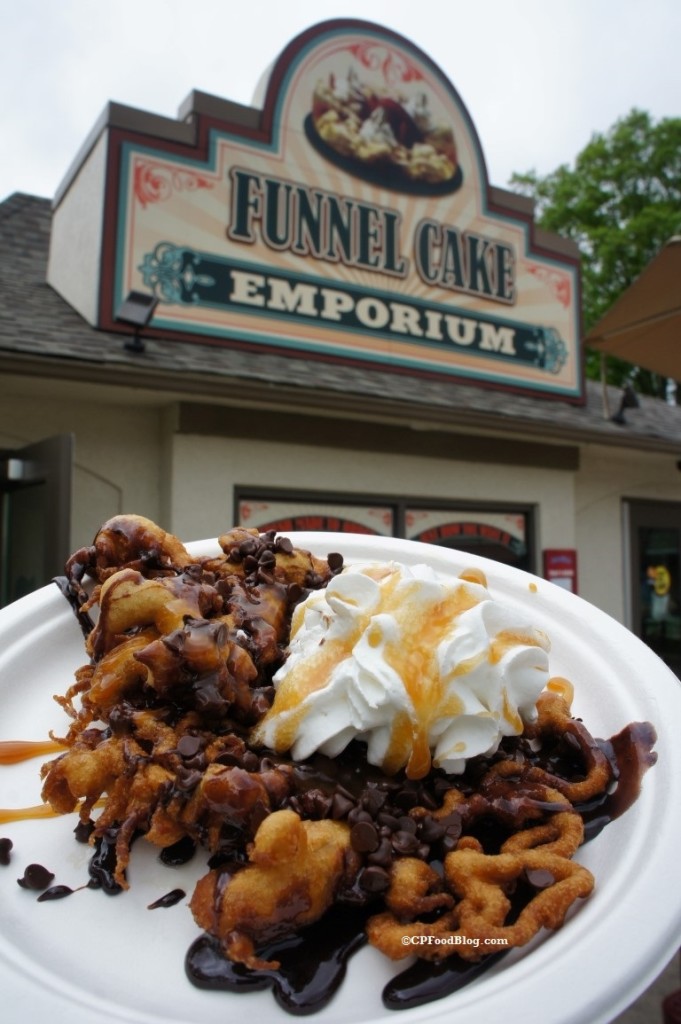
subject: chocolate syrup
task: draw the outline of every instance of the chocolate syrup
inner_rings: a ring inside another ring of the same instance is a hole
[[[345,907],[337,904],[322,920],[299,933],[258,950],[261,959],[280,961],[279,969],[250,969],[225,959],[217,939],[205,934],[190,947],[185,964],[188,977],[198,987],[240,992],[261,990],[270,986],[278,1003],[290,1013],[300,1015],[316,1012],[328,1003],[341,982],[350,956],[365,944],[364,925],[371,911],[369,907]],[[612,739],[596,741],[611,762],[617,785],[612,791],[591,804],[577,807],[585,821],[585,842],[627,810],[635,801],[640,791],[642,776],[657,760],[652,748],[656,740],[655,729],[648,723],[631,723]],[[383,989],[383,1004],[390,1010],[409,1009],[440,999],[462,988],[506,955],[501,951],[472,964],[453,955],[440,962],[420,959],[393,978]],[[354,777],[355,763],[341,758],[331,767],[325,760],[297,768],[297,791],[304,792],[315,787],[328,788],[340,785],[349,794],[357,791],[357,781],[367,782],[365,774]],[[569,777],[582,769],[569,745],[560,756],[554,752],[550,755],[550,769]],[[508,800],[513,802],[514,782],[502,784]],[[392,795],[396,798],[409,795],[403,790]],[[518,913],[524,901],[518,898]]]
[[[242,992],[272,988],[277,1003],[296,1016],[316,1012],[326,1005],[341,984],[349,958],[367,943],[364,926],[371,909],[365,905],[336,904],[320,921],[295,934],[257,950],[263,960],[278,960],[281,967],[253,970],[224,958],[218,939],[205,934],[194,942],[187,954],[185,966],[189,981],[201,988]],[[367,807],[373,803],[371,818],[397,829],[401,815],[416,803],[428,806],[429,794],[421,787],[387,779],[367,767],[363,751],[350,749],[341,759],[312,758],[307,764],[294,766],[293,794],[288,800],[326,802],[331,817],[348,817],[348,805]],[[616,783],[609,793],[576,807],[585,821],[585,842],[630,808],[639,794],[644,773],[658,759],[652,749],[656,739],[654,727],[645,723],[631,723],[609,740],[595,741],[612,766]],[[390,1009],[408,1009],[448,996],[479,976],[505,954],[498,952],[472,965],[453,955],[440,962],[419,960],[394,977],[383,990],[383,1004]],[[111,829],[98,840],[89,867],[89,888],[102,888],[108,895],[122,891],[116,880],[116,829]],[[526,759],[566,778],[578,776],[582,768],[578,754],[566,740],[559,749]],[[196,846],[188,837],[161,852],[160,859],[168,864],[181,865],[191,858]],[[6,747],[9,762],[39,753],[34,745]],[[38,897],[41,901],[64,898],[76,891],[60,885],[49,887]],[[174,890],[153,903],[150,908],[170,906],[185,897],[183,890]],[[54,813],[43,807],[11,812],[10,821],[29,816],[40,817]],[[358,842],[361,847],[373,846],[373,835],[361,817],[356,821],[363,826]],[[87,841],[93,823],[83,823],[76,828],[78,841]],[[514,782],[507,781],[502,799],[513,801]],[[392,805],[392,815],[379,809],[387,799]],[[392,832],[392,843],[402,836],[403,829]],[[477,831],[482,835],[485,825],[484,817]],[[483,774],[487,766],[483,760],[478,769]],[[28,888],[26,877],[18,882]]]
[[[82,610],[80,598],[70,579],[66,576],[57,576],[52,580],[69,603],[73,611],[84,637],[87,638],[93,629],[95,624],[90,615]]]
[[[186,897],[186,892],[179,888],[172,890],[148,905],[147,909],[151,910],[161,908],[166,908],[174,906]]]
[[[165,864],[169,866],[180,866],[190,861],[196,852],[196,845],[190,836],[185,836],[173,845],[162,849],[159,855],[159,859]]]
[[[367,943],[364,927],[369,912],[367,908],[336,905],[324,918],[300,932],[273,942],[257,951],[263,959],[279,961],[279,969],[264,968],[255,970],[226,959],[221,950],[219,940],[205,934],[193,943],[186,956],[185,967],[189,980],[199,988],[238,992],[255,991],[271,987],[277,1003],[289,1013],[303,1015],[318,1012],[326,1006],[342,982],[349,957]]]
[[[640,793],[643,774],[657,762],[657,755],[652,749],[657,739],[654,727],[648,722],[635,722],[627,725],[620,733],[608,740],[598,740],[599,745],[612,764],[617,783],[612,791],[584,805],[576,805],[575,809],[582,815],[585,827],[585,842],[592,839],[601,832],[603,828],[619,817],[634,804]]]
[[[503,957],[505,953],[497,953],[486,956],[478,962],[467,962],[456,956],[451,956],[439,962],[420,959],[392,979],[384,988],[382,995],[383,1004],[390,1010],[410,1009],[443,998],[459,990],[486,971]]]
[[[78,890],[74,890],[68,886],[59,884],[51,887],[47,889],[37,897],[37,902],[43,902],[57,900],[68,897]]]
[[[115,873],[117,864],[116,851],[116,833],[113,829],[107,831],[104,836],[97,839],[95,845],[95,851],[88,865],[88,870],[90,877],[90,888],[102,888],[108,895],[114,895],[120,892],[122,888],[115,878]]]

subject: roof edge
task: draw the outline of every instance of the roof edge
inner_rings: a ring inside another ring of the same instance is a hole
[[[462,413],[449,406],[426,406],[373,396],[372,414],[368,416],[366,396],[324,389],[305,392],[300,388],[249,378],[248,401],[239,404],[250,408],[266,402],[269,408],[292,409],[309,414],[343,415],[350,420],[362,415],[366,421],[410,423],[417,429],[436,427],[452,433],[460,433],[471,429],[497,432],[501,429],[508,435],[539,437],[560,444],[591,444],[681,456],[681,441],[671,441],[649,435],[635,434],[624,428],[614,433],[564,425],[552,426],[549,422],[522,416],[510,417],[466,408]],[[0,369],[5,373],[27,376],[44,376],[81,383],[98,384],[153,392],[168,391],[181,400],[187,396],[198,396],[214,402],[220,399],[231,404],[244,379],[237,375],[212,378],[186,371],[182,377],[138,364],[132,382],[129,363],[124,365],[87,363],[74,358],[37,357],[0,351]]]

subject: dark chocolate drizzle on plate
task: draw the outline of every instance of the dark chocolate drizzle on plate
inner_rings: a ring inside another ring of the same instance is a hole
[[[288,1012],[297,1015],[305,1015],[317,1012],[327,1005],[343,980],[349,958],[367,942],[364,927],[369,912],[368,908],[337,905],[319,921],[299,932],[271,943],[258,951],[264,959],[279,961],[279,969],[250,969],[244,965],[230,961],[222,953],[219,941],[205,933],[193,943],[186,956],[185,967],[188,978],[196,987],[234,992],[256,991],[271,987],[278,1004]]]

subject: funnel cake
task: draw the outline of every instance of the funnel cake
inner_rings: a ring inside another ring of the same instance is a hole
[[[93,859],[110,858],[110,892],[125,890],[132,845],[138,836],[167,853],[185,845],[202,848],[210,860],[189,904],[203,936],[187,954],[187,974],[199,986],[209,977],[231,990],[282,984],[298,941],[301,960],[312,960],[310,978],[297,990],[295,1012],[310,1012],[331,997],[340,975],[322,991],[315,978],[325,942],[350,951],[367,941],[395,961],[414,954],[423,961],[480,963],[501,950],[524,945],[544,929],[556,929],[593,890],[594,878],[576,859],[580,844],[635,800],[639,778],[654,761],[655,730],[648,723],[630,725],[612,740],[597,740],[571,715],[569,687],[546,673],[546,638],[529,627],[504,629],[504,614],[488,608],[483,579],[465,574],[446,594],[429,578],[425,591],[455,624],[476,616],[463,648],[496,669],[512,649],[521,648],[515,696],[505,682],[496,721],[506,723],[486,746],[454,766],[429,755],[416,766],[408,751],[391,763],[369,759],[367,738],[359,732],[332,749],[297,751],[275,746],[265,728],[276,706],[275,682],[291,656],[291,625],[346,590],[348,578],[338,553],[319,558],[274,534],[236,528],[220,537],[221,555],[196,558],[174,537],[139,516],[118,516],[103,526],[92,544],[70,558],[61,585],[83,625],[89,659],[59,702],[72,720],[63,742],[67,751],[43,767],[43,797],[59,813],[77,812],[95,850]],[[421,672],[433,661],[426,648],[437,632],[432,625],[418,632]],[[462,676],[446,650],[439,659],[458,687]],[[491,690],[477,680],[476,700],[492,700]],[[390,578],[391,566],[373,568],[374,582]],[[333,640],[320,635],[319,652],[333,652]],[[531,697],[526,674],[545,689]],[[477,655],[469,636],[488,637]],[[479,624],[495,622],[491,635]],[[400,653],[389,651],[393,669]]]

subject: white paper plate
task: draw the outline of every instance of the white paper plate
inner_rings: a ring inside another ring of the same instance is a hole
[[[611,1020],[653,980],[681,942],[681,890],[678,865],[681,848],[681,687],[676,677],[633,635],[597,609],[550,583],[481,558],[415,542],[351,535],[290,533],[294,543],[322,555],[341,550],[347,561],[396,559],[412,564],[423,562],[454,576],[471,565],[484,569],[493,597],[522,608],[552,639],[551,672],[572,679],[576,693],[573,710],[596,736],[611,736],[631,721],[650,720],[658,731],[658,763],[644,778],[642,795],[632,808],[580,851],[578,858],[596,874],[597,889],[556,934],[547,934],[524,950],[511,953],[471,985],[441,1001],[395,1015],[381,1005],[381,990],[395,968],[373,949],[364,949],[351,960],[345,982],[331,1004],[316,1018],[328,1024],[388,1021],[401,1024],[460,1020],[475,1024],[521,1020],[526,1024],[597,1024]],[[49,1020],[51,1024],[110,1024],[119,1020],[141,1024],[221,1024],[235,1016],[267,1024],[291,1020],[267,992],[238,995],[199,991],[184,978],[184,954],[198,933],[185,901],[170,909],[147,910],[148,904],[176,886],[190,894],[195,880],[204,870],[203,858],[181,868],[165,867],[148,844],[136,843],[129,872],[131,891],[112,898],[88,889],[60,901],[37,904],[34,894],[15,884],[27,863],[40,862],[56,873],[54,884],[81,885],[86,879],[90,849],[73,841],[74,817],[0,825],[0,833],[14,842],[10,867],[0,867],[0,994],[3,1021]],[[81,634],[71,611],[54,585],[20,600],[0,613],[0,739],[42,739],[50,728],[64,732],[65,715],[50,697],[64,692],[84,658]],[[0,807],[18,807],[39,803],[39,759],[0,769]],[[195,554],[217,551],[214,540],[190,545]]]

